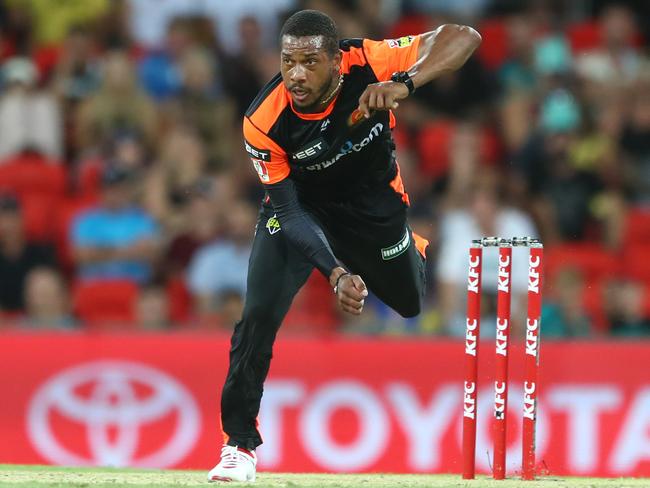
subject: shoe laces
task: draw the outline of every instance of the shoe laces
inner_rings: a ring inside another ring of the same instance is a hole
[[[234,468],[238,466],[241,462],[252,462],[249,458],[253,458],[253,456],[248,456],[239,450],[238,446],[223,445],[221,452],[221,458],[222,466],[226,468]]]

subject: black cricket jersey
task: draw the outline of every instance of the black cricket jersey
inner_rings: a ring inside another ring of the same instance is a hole
[[[341,70],[343,77],[342,87],[337,96],[322,113],[300,113],[294,110],[290,93],[285,89],[280,73],[265,86],[247,110],[244,121],[245,146],[263,183],[270,184],[289,178],[294,181],[301,199],[327,198],[331,199],[350,195],[381,183],[393,181],[397,175],[391,129],[396,123],[391,111],[376,111],[368,120],[357,110],[359,98],[369,84],[389,80],[393,72],[407,70],[416,62],[419,36],[408,36],[400,39],[377,41],[365,39],[347,39],[340,42],[342,57]]]
[[[420,36],[407,36],[399,39],[376,41],[365,39],[347,39],[340,42],[343,82],[339,92],[322,113],[300,113],[293,108],[291,95],[278,74],[264,87],[246,112],[243,123],[245,146],[268,196],[266,204],[272,204],[285,237],[327,277],[337,263],[323,230],[332,237],[334,230],[327,217],[337,211],[331,206],[337,202],[347,202],[356,209],[371,208],[381,215],[367,215],[373,219],[394,215],[393,208],[408,206],[408,197],[404,190],[394,152],[395,147],[391,131],[396,122],[392,111],[376,111],[367,120],[358,109],[359,98],[369,84],[390,80],[392,73],[407,70],[416,62]],[[374,195],[372,202],[361,202],[358,195]],[[388,202],[390,213],[378,209]]]

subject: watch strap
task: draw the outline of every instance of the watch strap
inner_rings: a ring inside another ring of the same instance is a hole
[[[394,73],[391,77],[391,81],[403,83],[406,85],[410,95],[415,91],[415,87],[413,81],[407,71],[399,71]]]

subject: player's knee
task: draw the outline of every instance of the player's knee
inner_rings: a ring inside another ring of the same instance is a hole
[[[411,318],[416,316],[420,314],[421,310],[421,302],[419,298],[418,299],[409,301],[409,302],[403,304],[395,310],[404,318]]]

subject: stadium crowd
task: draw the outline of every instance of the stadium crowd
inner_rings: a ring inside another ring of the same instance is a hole
[[[278,71],[277,32],[284,18],[299,8],[322,9],[336,20],[342,37],[394,38],[430,30],[447,21],[474,25],[484,37],[481,49],[459,72],[447,75],[420,89],[397,109],[397,155],[411,203],[412,228],[430,240],[427,303],[422,316],[405,321],[371,296],[361,318],[353,320],[338,314],[327,281],[315,273],[297,298],[284,327],[288,333],[317,334],[337,333],[463,335],[468,243],[473,238],[489,235],[541,237],[547,249],[542,333],[548,337],[596,337],[603,334],[650,335],[650,109],[650,9],[642,3],[478,0],[202,0],[0,0],[0,305],[3,327],[171,330],[229,330],[240,313],[246,285],[246,269],[262,188],[242,146],[241,116],[258,91]],[[526,253],[514,250],[514,315],[520,325],[525,311]],[[486,251],[484,278],[486,319],[493,315],[497,259]]]

